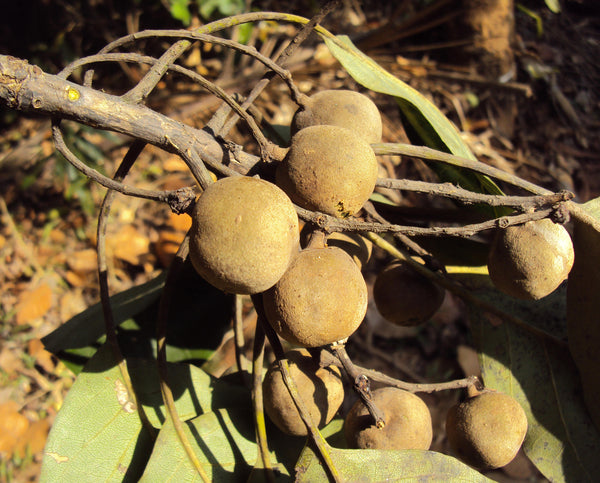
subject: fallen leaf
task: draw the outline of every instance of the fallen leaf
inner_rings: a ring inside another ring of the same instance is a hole
[[[162,267],[169,267],[185,235],[181,233],[177,233],[169,230],[164,230],[159,233],[159,239],[154,246],[154,250],[158,259]]]
[[[44,346],[40,339],[31,339],[28,343],[28,350],[29,354],[33,357],[38,365],[44,369],[47,373],[52,373],[55,367],[55,365],[52,354],[45,350]]]
[[[0,405],[0,453],[7,459],[11,459],[19,441],[26,433],[29,427],[29,422],[27,418],[18,412],[19,407],[17,403],[13,401],[8,402]]]
[[[24,366],[22,359],[13,351],[5,347],[0,353],[0,370],[6,373],[10,376],[14,375],[22,370]]]
[[[50,287],[47,283],[43,283],[32,290],[25,291],[20,294],[16,309],[16,320],[18,324],[26,324],[45,315],[52,305],[52,291]]]
[[[97,253],[95,249],[90,248],[74,252],[67,260],[67,265],[72,271],[81,276],[97,270],[98,263],[97,258]]]
[[[50,424],[47,419],[44,419],[31,423],[23,435],[19,438],[17,443],[14,448],[14,454],[22,458],[24,458],[29,449],[29,454],[34,455],[42,452],[45,446],[50,426]]]
[[[125,225],[113,236],[109,238],[108,244],[111,247],[113,256],[119,259],[127,262],[133,265],[138,265],[141,263],[140,258],[148,254],[150,242],[148,238],[140,233],[131,225]]]
[[[192,222],[190,215],[184,214],[177,214],[170,212],[168,223],[169,227],[170,226],[177,231],[185,233],[191,228]]]

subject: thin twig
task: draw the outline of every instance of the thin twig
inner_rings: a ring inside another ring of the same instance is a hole
[[[354,366],[357,373],[363,374],[372,380],[386,385],[396,387],[413,393],[422,392],[431,393],[443,391],[470,387],[474,385],[480,388],[482,387],[481,381],[475,376],[470,376],[466,378],[437,383],[411,383],[393,378],[381,372],[355,365]],[[343,369],[343,364],[340,358],[326,351],[322,351],[320,365],[334,365]]]
[[[278,66],[283,66],[302,42],[304,42],[313,29],[339,4],[339,0],[334,0],[329,2],[319,10],[315,16],[311,19],[301,28],[275,61]],[[273,77],[275,70],[265,73],[265,75],[254,86],[242,105],[242,109],[247,109],[265,88]],[[220,133],[222,135],[226,135],[233,127],[237,121],[237,117],[233,116],[225,125]],[[292,98],[297,104],[301,105],[306,102],[305,97],[299,93],[292,91],[296,96]]]
[[[341,478],[328,450],[329,446],[314,423],[311,419],[309,413],[302,400],[297,387],[292,378],[289,372],[288,362],[285,356],[279,337],[266,319],[262,299],[262,295],[251,295],[258,317],[257,325],[260,324],[272,348],[277,360],[278,366],[284,382],[301,418],[305,425],[311,441],[315,447],[323,463],[329,472],[335,482],[342,482]]]
[[[333,344],[330,349],[336,354],[342,367],[352,382],[353,388],[357,393],[368,410],[374,421],[377,428],[383,429],[386,423],[382,411],[374,404],[370,387],[370,382],[368,376],[354,365],[347,353],[343,344]]]
[[[156,431],[149,421],[145,412],[137,397],[133,387],[125,359],[120,349],[112,307],[110,301],[110,295],[108,279],[108,269],[106,249],[106,233],[111,206],[116,194],[115,190],[108,190],[99,211],[97,230],[97,249],[100,296],[103,311],[107,340],[119,369],[126,388],[134,404],[143,425],[153,439],[156,439]],[[114,177],[115,181],[122,181],[128,173],[146,145],[143,141],[135,141],[130,147],[118,168]]]
[[[376,182],[376,186],[392,189],[402,190],[434,195],[450,198],[461,202],[462,204],[469,205],[481,203],[491,206],[501,207],[501,206],[514,208],[524,212],[530,210],[553,205],[560,202],[568,201],[574,198],[574,193],[565,190],[555,193],[545,195],[525,196],[518,196],[496,195],[478,193],[461,188],[451,183],[432,183],[416,180],[385,178],[379,178]]]
[[[461,157],[435,150],[431,148],[400,143],[379,143],[371,145],[376,155],[404,155],[426,160],[438,161],[447,164],[470,170],[508,183],[538,195],[547,195],[552,194],[552,192],[516,176],[478,161]]]
[[[246,381],[245,376],[248,370],[247,364],[247,360],[244,354],[244,345],[245,345],[243,329],[243,297],[236,293],[234,303],[235,305],[233,331],[234,329],[235,352],[236,363],[238,372],[243,375],[242,376],[245,382]]]
[[[371,232],[380,233],[384,232],[391,233],[401,233],[408,236],[452,236],[468,238],[482,231],[497,228],[503,228],[549,217],[555,212],[556,208],[548,208],[528,213],[505,216],[478,223],[455,227],[418,227],[375,222],[370,222],[353,219],[341,219],[319,212],[315,212],[296,206],[294,206],[300,218],[316,225],[327,232],[344,231]]]
[[[270,460],[270,455],[268,445],[264,407],[263,400],[262,381],[265,344],[265,333],[261,324],[257,324],[255,334],[253,352],[252,377],[252,397],[254,412],[255,427],[258,449],[258,453],[257,463],[260,460],[265,471],[268,482],[271,483],[275,482],[275,477]]]
[[[160,301],[157,322],[157,362],[161,392],[166,409],[179,439],[189,460],[201,478],[206,483],[210,482],[209,478],[201,464],[185,432],[183,424],[178,415],[173,395],[168,382],[168,370],[166,348],[166,335],[168,323],[168,315],[171,301],[174,294],[175,283],[182,270],[189,251],[189,233],[181,244],[169,269]]]

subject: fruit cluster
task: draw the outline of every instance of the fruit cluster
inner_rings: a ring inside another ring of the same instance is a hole
[[[265,319],[281,338],[299,347],[285,354],[294,380],[316,427],[324,427],[338,411],[345,396],[339,368],[319,365],[307,350],[344,341],[357,330],[367,312],[368,292],[360,267],[369,259],[370,245],[359,235],[334,234],[324,243],[311,235],[310,227],[299,234],[299,222],[294,205],[344,219],[358,213],[374,191],[379,167],[371,144],[381,142],[382,126],[379,110],[367,96],[351,91],[324,91],[313,96],[294,114],[291,129],[293,135],[285,158],[277,165],[274,183],[257,178],[237,176],[222,179],[209,186],[195,203],[190,241],[190,259],[199,274],[222,291],[261,296]],[[573,263],[573,249],[566,229],[546,219],[498,231],[489,254],[489,274],[498,289],[516,297],[538,299],[553,291],[565,279]],[[520,405],[508,395],[488,391],[474,394],[447,414],[447,437],[458,457],[481,470],[505,465],[515,456],[525,436],[528,422]],[[349,447],[389,449],[429,449],[432,439],[432,421],[427,405],[415,394],[391,386],[369,392],[372,404],[381,410],[385,424],[378,427],[364,402],[359,400],[346,415],[345,434]],[[373,299],[380,314],[391,323],[410,327],[430,319],[444,301],[445,290],[401,261],[394,261],[379,273],[373,286]],[[265,409],[271,420],[284,432],[294,435],[307,435],[307,431],[276,363],[267,370],[263,385]]]

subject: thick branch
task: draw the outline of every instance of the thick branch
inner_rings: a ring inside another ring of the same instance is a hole
[[[122,133],[141,140],[173,153],[199,153],[204,161],[211,166],[229,162],[229,155],[214,137],[204,131],[193,128],[154,111],[144,106],[128,103],[119,97],[84,87],[43,72],[39,67],[30,65],[26,61],[9,56],[1,55],[0,60],[0,100],[10,108],[22,111],[73,120],[97,128]],[[237,153],[244,165],[252,165],[258,162],[258,158],[243,152]]]

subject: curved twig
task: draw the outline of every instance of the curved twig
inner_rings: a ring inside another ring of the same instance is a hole
[[[422,235],[427,236],[445,236],[470,237],[479,232],[500,227],[503,228],[549,217],[555,212],[556,208],[548,208],[528,213],[505,216],[478,223],[455,227],[419,227],[373,222],[369,222],[353,219],[341,219],[319,212],[315,212],[296,206],[295,207],[300,218],[317,226],[327,232],[342,231],[372,232],[377,233],[401,233],[408,236]]]
[[[155,440],[157,432],[149,421],[145,412],[138,400],[134,389],[131,380],[125,359],[120,349],[115,326],[114,315],[110,301],[110,295],[108,279],[108,268],[106,250],[106,231],[112,203],[116,194],[115,190],[108,190],[105,196],[99,212],[97,230],[97,249],[100,296],[104,317],[107,341],[111,348],[114,358],[117,363],[126,388],[135,405],[137,412],[144,427]],[[123,180],[146,145],[143,141],[136,141],[131,146],[120,164],[114,177],[115,181]]]
[[[436,161],[466,169],[503,181],[538,195],[547,195],[552,194],[552,192],[516,176],[485,164],[479,161],[469,159],[442,152],[431,148],[400,143],[379,143],[371,145],[374,151],[378,155],[404,155],[414,157],[421,159]]]
[[[258,460],[260,460],[265,470],[267,479],[269,483],[275,482],[275,476],[271,464],[267,438],[266,425],[263,401],[262,380],[265,343],[265,333],[260,323],[256,325],[253,353],[252,376],[252,398],[254,410],[255,427],[258,449]]]
[[[182,421],[180,420],[171,389],[168,382],[168,370],[166,350],[166,334],[167,330],[169,306],[174,293],[175,282],[179,276],[182,270],[189,251],[189,234],[187,234],[180,246],[168,271],[167,277],[160,301],[158,312],[157,325],[157,362],[160,386],[166,410],[172,422],[177,435],[190,461],[203,481],[206,483],[211,482],[209,478],[196,455],[192,446],[185,433]]]
[[[526,196],[513,196],[484,194],[471,191],[461,188],[449,182],[443,183],[432,183],[416,180],[385,178],[379,178],[376,182],[376,186],[392,189],[409,191],[445,197],[459,201],[463,204],[468,205],[481,203],[490,206],[514,208],[524,212],[543,207],[551,206],[557,203],[568,201],[574,198],[574,193],[564,190],[557,193],[552,193],[544,195]]]

